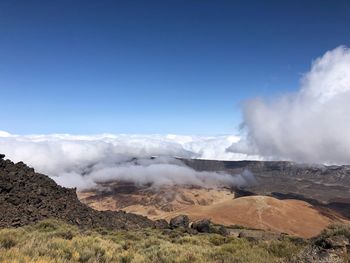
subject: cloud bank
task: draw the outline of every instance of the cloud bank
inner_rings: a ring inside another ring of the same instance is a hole
[[[311,70],[302,77],[300,87],[297,92],[267,101],[260,99],[251,100],[246,103],[243,109],[244,120],[243,125],[244,135],[241,140],[236,136],[214,136],[210,137],[170,135],[120,135],[106,134],[90,136],[62,134],[17,136],[0,130],[0,153],[4,153],[14,161],[23,161],[42,173],[48,174],[61,185],[83,189],[95,187],[100,182],[112,180],[126,180],[141,184],[150,184],[154,186],[178,184],[189,184],[201,186],[242,185],[252,182],[253,178],[249,173],[235,176],[220,173],[198,172],[184,165],[174,157],[224,160],[265,159],[291,160],[304,163],[350,164],[350,50],[345,47],[339,47],[326,53],[312,63]],[[153,155],[158,157],[150,159]]]
[[[150,184],[156,187],[162,185],[187,184],[211,187],[225,185],[243,185],[252,181],[252,176],[248,173],[235,176],[221,173],[203,172],[198,172],[184,165],[173,157],[192,158],[236,160],[248,158],[245,154],[228,153],[225,149],[240,138],[233,136],[204,137],[169,135],[162,136],[158,135],[117,135],[109,134],[89,136],[62,134],[44,135],[32,135],[24,136],[12,135],[6,132],[0,132],[0,152],[5,153],[8,158],[16,162],[23,161],[42,173],[50,175],[60,185],[82,189],[93,188],[100,182],[115,180],[133,181],[137,184]],[[149,158],[156,155],[158,158]]]
[[[244,116],[243,129],[247,137],[231,146],[228,151],[250,154],[256,154],[268,159],[286,159],[306,163],[350,164],[350,50],[342,46],[326,53],[312,63],[311,70],[302,77],[298,92],[266,101],[259,99],[248,101],[245,105],[243,111]]]

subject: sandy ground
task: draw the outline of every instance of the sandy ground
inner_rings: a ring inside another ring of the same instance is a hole
[[[81,201],[98,210],[117,210],[121,209],[125,211],[143,215],[153,219],[164,219],[168,220],[173,217],[180,214],[187,214],[192,221],[204,218],[208,218],[216,223],[226,225],[237,225],[281,232],[308,238],[317,235],[328,225],[341,219],[336,215],[332,218],[322,213],[311,205],[303,201],[295,200],[279,200],[273,197],[261,196],[251,196],[236,198],[233,192],[226,189],[204,189],[181,187],[173,187],[155,191],[143,191],[120,195],[121,194],[108,194],[100,195],[93,192],[77,193]],[[127,199],[127,205],[123,200]]]

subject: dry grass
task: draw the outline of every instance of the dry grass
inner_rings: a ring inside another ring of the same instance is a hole
[[[287,262],[305,246],[287,238],[281,241],[267,242],[250,242],[246,240],[232,237],[226,237],[215,234],[205,234],[191,235],[182,231],[166,231],[151,229],[132,231],[109,231],[104,229],[94,230],[84,230],[53,220],[47,220],[28,227],[13,229],[0,229],[0,262],[9,263],[34,263],[103,262],[139,263],[158,262],[170,263],[203,262],[248,262],[256,263]]]

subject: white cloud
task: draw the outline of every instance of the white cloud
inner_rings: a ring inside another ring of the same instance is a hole
[[[23,161],[33,167],[38,171],[49,175],[61,185],[83,189],[96,186],[96,182],[110,180],[130,180],[136,183],[143,184],[150,183],[156,186],[164,184],[191,184],[203,186],[228,185],[241,185],[248,182],[250,177],[239,175],[235,176],[219,173],[197,172],[190,168],[185,166],[173,157],[235,160],[248,158],[244,155],[226,152],[226,148],[240,138],[233,136],[203,137],[170,135],[121,135],[105,134],[92,136],[61,134],[20,136],[2,132],[0,138],[0,153],[4,153],[10,159],[14,161]],[[151,161],[150,156],[159,156]],[[138,158],[137,164],[132,158]]]
[[[234,144],[228,149],[232,152],[244,152],[248,154],[255,154],[274,159],[287,159],[300,162],[350,164],[350,50],[342,46],[328,52],[313,62],[311,69],[301,80],[301,86],[298,92],[267,101],[259,99],[248,101],[243,109],[244,117],[243,127],[246,134],[246,139]]]
[[[0,137],[7,137],[11,136],[11,134],[5,131],[0,130]]]
[[[176,184],[215,185],[228,184],[239,185],[249,182],[248,174],[233,177],[227,174],[198,172],[184,166],[173,157],[227,160],[258,159],[286,159],[306,163],[350,163],[350,50],[344,47],[338,47],[313,62],[310,72],[304,75],[298,92],[266,101],[257,99],[247,102],[243,110],[246,136],[242,141],[236,136],[205,136],[155,135],[120,135],[106,134],[91,136],[62,134],[17,136],[0,130],[0,153],[4,153],[14,161],[23,161],[41,172],[49,175],[62,185],[81,188],[94,187],[98,181],[117,179],[130,180],[140,184],[151,183],[156,186],[163,184]],[[148,158],[152,156],[162,157],[152,160]],[[131,159],[135,157],[139,159],[137,164]]]

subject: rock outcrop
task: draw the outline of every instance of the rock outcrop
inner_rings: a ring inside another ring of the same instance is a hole
[[[210,231],[211,221],[208,219],[201,219],[203,220],[199,220],[192,223],[191,228],[195,229],[196,230],[201,233],[210,233]]]
[[[310,244],[304,250],[301,254],[296,257],[294,262],[321,263],[337,263],[350,262],[350,225],[344,224],[346,225],[333,225],[326,229],[318,236],[310,240]]]
[[[170,228],[174,229],[177,228],[188,228],[189,224],[189,217],[186,215],[178,215],[170,220]]]
[[[47,176],[42,174],[36,173],[33,168],[29,167],[22,162],[16,164],[9,160],[5,160],[3,153],[0,157],[0,227],[16,226],[21,226],[49,218],[53,218],[84,227],[101,227],[121,229],[152,227],[156,227],[155,223],[149,219],[145,217],[121,211],[97,211],[83,204],[78,200],[75,189],[70,189],[59,186],[51,179]]]

